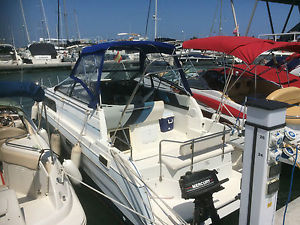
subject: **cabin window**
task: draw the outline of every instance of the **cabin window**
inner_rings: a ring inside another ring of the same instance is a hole
[[[44,102],[46,105],[47,106],[51,109],[56,112],[57,111],[56,106],[55,100],[54,102],[52,99],[51,99],[47,97],[45,97]]]

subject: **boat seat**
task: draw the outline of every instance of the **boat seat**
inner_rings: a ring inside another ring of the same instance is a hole
[[[194,153],[195,153],[206,150],[210,148],[214,148],[217,147],[222,146],[223,142],[223,136],[222,131],[220,134],[212,135],[213,136],[207,135],[201,137],[201,141],[195,141],[194,144]],[[190,143],[182,144],[180,147],[179,154],[182,156],[184,156],[192,154],[192,142],[188,142]],[[229,139],[230,134],[228,133],[226,134],[225,135],[225,141],[226,143]]]
[[[230,82],[229,87],[228,96],[236,102],[238,103],[242,103],[244,101],[245,97],[246,96],[247,96],[251,93],[253,85],[253,81],[251,79],[242,77],[237,81],[232,81]]]
[[[4,127],[0,128],[0,145],[4,143],[6,139],[11,138],[12,138],[24,135],[27,133],[26,130],[20,128],[14,127]]]
[[[5,142],[1,147],[0,149],[0,153],[2,157],[2,161],[3,161],[7,163],[13,164],[25,167],[29,169],[35,170],[37,169],[40,156],[40,153],[36,151],[27,150],[19,147],[16,147],[12,145],[7,145]]]
[[[0,161],[2,161],[1,151],[1,147],[4,142],[9,138],[13,138],[21,136],[26,134],[27,132],[23,129],[15,127],[4,127],[0,128]]]
[[[286,115],[286,123],[289,124],[296,125],[300,125],[300,118],[296,118],[300,116],[300,88],[296,87],[288,87],[286,88],[282,88],[277,90],[273,92],[268,96],[267,97],[268,100],[271,100],[283,102],[290,104],[294,104],[297,106],[294,106],[287,108]]]
[[[147,148],[151,148],[159,146],[158,145],[158,141],[160,134],[160,130],[159,119],[161,119],[163,115],[164,109],[164,102],[162,101],[155,101],[152,109],[150,113],[145,120],[144,120],[140,123],[131,124],[129,127],[130,135],[131,145],[134,150],[135,151],[139,151],[143,149],[147,146]]]
[[[15,191],[10,189],[3,189],[5,190],[0,190],[0,224],[11,225],[25,225],[25,223],[17,198]]]
[[[122,121],[122,127],[130,127],[130,126],[142,123],[151,123],[152,121],[160,119],[163,113],[164,107],[164,102],[162,101],[155,101],[153,102],[146,102],[142,105],[140,106],[136,105],[133,107],[130,106],[126,111],[124,117]],[[114,131],[117,127],[122,114],[123,109],[124,111],[124,106],[121,106],[115,105],[113,106],[104,108],[105,112],[105,117],[108,131]]]
[[[162,101],[157,101],[153,102],[146,102],[150,104],[149,107],[151,108],[147,109],[138,110],[141,111],[136,113],[139,115],[133,115],[131,116],[135,117],[132,122],[128,121],[127,124],[132,125],[138,124],[141,123],[145,124],[154,122],[158,122],[158,120],[162,117],[164,109],[164,102]],[[137,111],[136,109],[135,111]]]
[[[271,100],[283,102],[290,104],[299,104],[300,102],[300,88],[296,87],[289,87],[285,88],[282,88],[275,91],[268,95],[266,99]]]
[[[179,170],[183,168],[188,167],[191,165],[191,154],[189,155],[181,156],[180,153],[178,155],[178,149],[170,149],[166,151],[163,151],[162,158],[162,163],[174,174]],[[212,147],[202,151],[198,151],[194,153],[193,163],[195,164],[202,161],[224,154],[230,153],[230,152],[234,151],[234,148],[230,145],[225,145],[224,149],[223,151],[222,146],[218,145],[220,146],[212,146]]]

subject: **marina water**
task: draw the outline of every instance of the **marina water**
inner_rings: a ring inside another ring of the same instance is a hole
[[[128,224],[128,222],[124,221],[121,215],[116,211],[114,206],[105,198],[83,186],[75,186],[74,188],[80,200],[86,214],[88,225],[117,225]],[[39,83],[49,87],[54,85],[68,77],[70,73],[70,70],[64,69],[46,69],[48,70],[20,71],[16,71],[10,72],[0,71],[0,81],[30,81]],[[292,167],[282,164],[282,168],[280,180],[280,186],[277,204],[277,209],[278,209],[284,206],[286,202],[289,190],[291,171]],[[300,196],[300,169],[295,170],[292,193],[292,200]],[[238,211],[221,220],[224,225],[238,225]],[[33,103],[31,100],[23,99],[17,99],[24,107],[26,111],[30,115],[31,107]],[[96,188],[98,188],[89,177],[81,170],[83,177],[83,181]]]

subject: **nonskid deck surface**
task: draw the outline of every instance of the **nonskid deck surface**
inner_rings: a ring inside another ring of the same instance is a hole
[[[221,185],[225,188],[221,191],[214,194],[213,199],[215,207],[218,211],[220,218],[222,218],[239,209],[240,205],[240,200],[236,197],[240,191],[240,184],[241,174],[234,171],[232,176],[229,181]],[[194,206],[193,200],[185,200],[181,198],[181,193],[179,196],[167,195],[159,195],[164,202],[169,206],[184,219],[187,221],[191,221],[193,217],[192,213],[194,212]],[[178,185],[178,191],[179,189],[179,185],[178,181],[164,179],[162,182],[163,184],[156,186],[159,187],[164,186],[167,190],[171,188],[169,187]],[[152,207],[154,212],[157,212],[162,219],[165,215],[163,211],[159,210],[159,206],[153,202]],[[155,201],[159,201],[155,196],[154,198]],[[156,183],[159,183],[158,178]]]
[[[174,210],[184,219],[188,221],[192,219],[192,213],[194,210],[194,205],[192,200],[185,200],[181,197],[181,193],[179,185],[179,178],[191,169],[191,161],[190,157],[184,157],[184,161],[179,153],[179,144],[171,143],[166,146],[166,151],[162,153],[162,179],[160,182],[160,172],[159,155],[157,154],[158,148],[150,150],[154,153],[156,150],[156,154],[148,157],[141,158],[141,154],[132,156],[134,163],[145,183],[152,192],[151,196],[153,212],[158,213],[158,218],[164,218],[165,214],[156,203],[157,202],[163,203],[161,205],[167,204],[170,208]],[[200,154],[193,159],[197,161],[193,165],[195,171],[203,169],[218,169],[220,179],[227,177],[230,179],[222,185],[225,189],[213,195],[215,206],[218,210],[220,217],[223,217],[233,212],[239,208],[239,203],[238,196],[240,189],[241,173],[236,171],[232,170],[231,153],[227,152],[223,157],[221,154],[213,157],[209,160],[201,160],[205,154]]]
[[[25,202],[21,204],[20,203],[20,207],[23,211],[25,216],[25,220],[27,224],[33,224],[37,221],[41,221],[55,211],[55,209],[51,203],[51,201],[49,197],[47,196],[40,198],[30,201]]]

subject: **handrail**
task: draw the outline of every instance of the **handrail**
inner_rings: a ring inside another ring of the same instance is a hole
[[[230,130],[226,130],[224,129],[223,131],[207,135],[191,139],[190,139],[186,141],[180,141],[164,139],[159,142],[159,158],[160,170],[159,181],[162,181],[162,143],[165,142],[175,143],[180,144],[187,145],[191,144],[192,149],[191,160],[191,172],[193,169],[194,149],[194,144],[197,143],[213,138],[223,135],[223,145],[225,145],[225,134],[230,133]],[[224,146],[223,147],[224,149]],[[224,150],[223,151],[224,153]]]
[[[293,41],[297,41],[296,36],[299,35],[300,35],[300,32],[290,32],[288,33],[283,33],[267,34],[262,34],[258,35],[258,38],[264,37],[264,36],[268,37],[269,36],[273,37],[274,40],[277,41],[279,35],[280,36],[284,36],[293,35]]]

